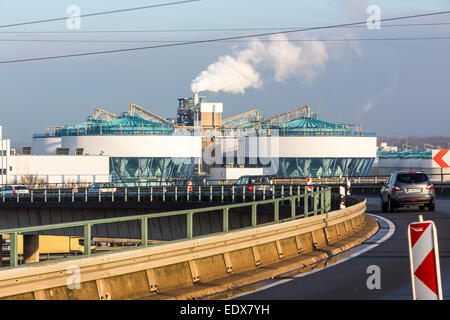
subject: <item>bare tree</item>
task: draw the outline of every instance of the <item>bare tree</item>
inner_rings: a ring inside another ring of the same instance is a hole
[[[18,179],[19,184],[24,185],[29,189],[33,189],[44,186],[46,182],[44,178],[38,176],[36,175],[31,174],[27,175],[23,175]]]

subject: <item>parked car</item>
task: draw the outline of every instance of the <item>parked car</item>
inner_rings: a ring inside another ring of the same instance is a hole
[[[104,192],[116,193],[117,191],[117,187],[112,183],[95,183],[91,185],[87,188],[88,193],[106,193]]]
[[[29,194],[30,192],[26,186],[22,185],[7,185],[0,188],[0,196],[3,197],[10,197],[15,196],[18,194]]]
[[[391,174],[387,182],[383,183],[381,189],[381,204],[383,212],[395,212],[397,208],[402,207],[418,206],[421,210],[427,207],[429,211],[435,211],[435,192],[434,187],[429,178],[424,172],[408,171],[398,171]]]
[[[247,186],[247,191],[249,191],[253,192],[253,190],[258,191],[268,190],[272,191],[272,179],[270,176],[258,175],[249,175],[245,176],[241,176],[234,184],[234,186],[238,187]]]

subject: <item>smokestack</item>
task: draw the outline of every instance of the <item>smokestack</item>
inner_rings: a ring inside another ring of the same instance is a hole
[[[199,102],[199,99],[198,92],[194,92],[193,100],[194,106],[197,106]]]

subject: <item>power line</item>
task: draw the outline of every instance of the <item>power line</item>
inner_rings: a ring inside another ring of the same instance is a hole
[[[356,41],[406,41],[429,40],[449,40],[450,37],[396,37],[392,38],[341,38],[319,39],[258,39],[262,42],[318,42],[316,41],[325,42],[333,42]],[[39,42],[62,43],[173,43],[175,44],[184,42],[180,40],[69,40],[47,39],[0,39],[0,42]],[[255,39],[247,39],[243,40],[232,40],[214,41],[218,43],[223,42],[231,42],[235,43],[244,42],[251,42]]]
[[[223,41],[267,36],[279,34],[287,34],[308,31],[330,29],[362,24],[366,24],[366,20],[362,22],[358,22],[341,24],[298,29],[283,31],[261,33],[257,34],[228,37],[191,41],[180,42],[174,43],[157,45],[151,46],[128,48],[80,53],[52,56],[31,58],[23,59],[0,61],[0,64],[16,63],[23,62],[57,59],[106,54],[113,53],[137,51],[161,48],[199,44]],[[390,21],[433,16],[446,14],[450,13],[450,11],[440,11],[431,13],[397,17],[392,18],[380,19],[380,22],[385,21]]]
[[[75,17],[79,18],[84,17],[89,17],[116,13],[141,10],[146,9],[161,7],[176,5],[188,3],[202,1],[200,0],[183,0],[185,1],[170,2],[157,4],[132,8],[114,10],[87,14],[83,14]],[[55,18],[49,19],[39,20],[24,22],[10,24],[4,25],[0,25],[0,28],[14,27],[19,26],[35,24],[50,22],[59,21],[68,19],[67,15],[66,17]]]
[[[165,29],[143,30],[89,30],[79,31],[75,30],[65,31],[0,31],[0,34],[67,34],[65,35],[74,34],[83,34],[106,33],[157,33],[190,32],[219,32],[242,31],[253,31],[276,30],[286,30],[299,29],[312,28],[310,27],[264,27],[260,28],[223,28],[201,29]],[[383,24],[382,27],[407,27],[430,26],[449,26],[450,22],[439,22],[437,23],[424,23],[402,24]],[[366,25],[353,25],[351,26],[345,26],[340,28],[366,28]]]

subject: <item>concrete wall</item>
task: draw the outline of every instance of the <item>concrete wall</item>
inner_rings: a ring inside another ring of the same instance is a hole
[[[159,298],[170,297],[171,292],[178,292],[174,297],[180,299],[190,299],[263,280],[327,258],[360,243],[375,233],[377,229],[377,222],[365,218],[365,201],[352,207],[323,215],[229,233],[151,247],[68,261],[1,271],[0,296],[4,299],[93,299],[105,300],[116,299],[137,299],[146,297]],[[67,286],[68,278],[73,274],[66,270],[75,264],[80,270],[81,278],[80,290],[73,290]],[[359,237],[349,237],[360,231]],[[194,284],[206,284],[203,286],[194,286]],[[348,241],[340,242],[348,237]],[[232,278],[236,273],[240,276]]]

